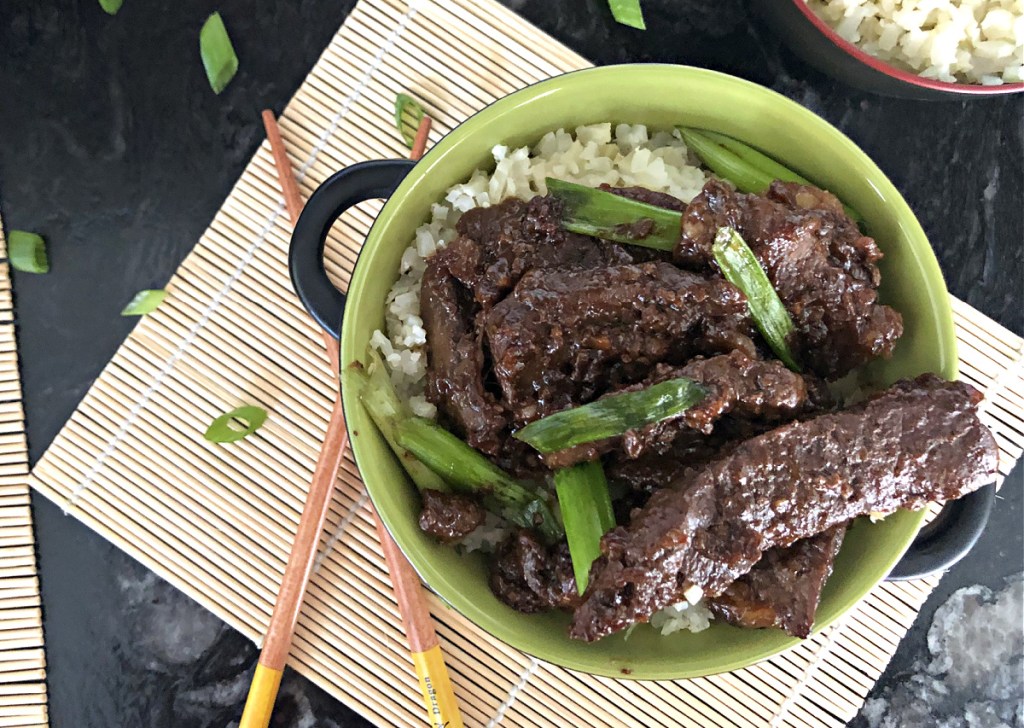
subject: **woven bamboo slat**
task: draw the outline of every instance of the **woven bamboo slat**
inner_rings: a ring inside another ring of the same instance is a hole
[[[0,220],[0,542],[0,726],[48,726],[42,620],[29,495],[27,443],[25,437],[9,271],[3,226]]]

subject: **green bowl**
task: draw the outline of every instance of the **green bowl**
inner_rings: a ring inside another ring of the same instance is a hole
[[[401,253],[447,188],[469,177],[476,168],[492,165],[490,151],[495,144],[532,145],[547,131],[604,121],[643,123],[654,129],[683,125],[716,130],[756,146],[836,195],[860,212],[884,253],[881,298],[903,314],[906,331],[892,358],[868,369],[866,382],[880,385],[929,370],[955,379],[957,361],[951,311],[945,284],[930,245],[910,208],[878,167],[842,133],[808,110],[772,91],[733,77],[701,69],[660,65],[629,65],[584,70],[541,82],[497,101],[453,130],[414,167],[384,206],[366,240],[351,281],[342,327],[341,353],[344,364],[363,357],[371,332],[384,326],[384,297],[397,276]],[[701,676],[745,667],[800,643],[779,630],[743,629],[720,623],[699,634],[684,632],[662,637],[648,626],[587,644],[567,638],[567,614],[523,615],[502,604],[488,589],[485,560],[477,555],[463,556],[425,536],[417,527],[418,499],[413,486],[362,407],[350,400],[345,408],[353,451],[369,493],[385,525],[424,581],[445,601],[491,635],[535,657],[579,671],[618,678],[671,679]],[[849,532],[822,597],[816,624],[818,630],[839,618],[884,579],[914,539],[924,514],[902,511],[877,524],[858,522]]]

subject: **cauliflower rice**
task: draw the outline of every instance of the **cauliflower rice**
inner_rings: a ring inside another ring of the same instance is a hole
[[[1021,82],[1024,59],[1024,0],[806,0],[808,6],[843,38],[870,54],[899,68],[911,71],[925,77],[947,82],[967,82],[986,85]]]
[[[534,148],[498,145],[493,148],[494,171],[476,170],[468,181],[455,185],[446,192],[443,202],[431,205],[429,221],[420,226],[400,261],[400,277],[386,296],[385,331],[376,330],[369,341],[386,362],[393,384],[417,415],[434,419],[437,409],[425,399],[426,333],[420,313],[420,291],[427,258],[457,237],[456,224],[463,213],[475,207],[487,207],[514,196],[525,200],[547,193],[546,176],[587,185],[640,186],[672,195],[687,203],[699,193],[707,180],[706,172],[696,165],[677,131],[649,133],[645,125],[601,123],[578,127],[573,133],[561,129],[545,134]],[[680,603],[655,614],[650,622],[666,634],[685,628],[695,632],[707,628],[712,613],[702,604]],[[459,545],[466,551],[491,551],[509,532],[503,521],[489,514],[488,519]]]

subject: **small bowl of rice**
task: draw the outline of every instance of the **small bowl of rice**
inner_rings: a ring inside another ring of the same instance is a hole
[[[818,69],[857,88],[889,96],[935,100],[959,96],[990,96],[1024,91],[1021,72],[1024,65],[1024,0],[755,0],[755,5],[764,19],[799,56]]]

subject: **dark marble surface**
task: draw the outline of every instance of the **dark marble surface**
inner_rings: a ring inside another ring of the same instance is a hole
[[[117,315],[135,290],[162,285],[205,228],[262,137],[257,113],[262,107],[282,108],[350,9],[352,0],[174,2],[128,0],[116,18],[105,15],[94,0],[6,0],[0,6],[0,207],[7,227],[35,230],[47,236],[53,267],[49,276],[15,275],[19,340],[32,459],[37,460],[134,323]],[[690,64],[726,71],[774,88],[825,117],[852,137],[888,173],[923,222],[953,292],[1020,335],[1024,332],[1023,98],[925,103],[886,99],[851,90],[806,67],[750,16],[742,0],[644,0],[649,30],[642,34],[613,24],[599,0],[505,0],[508,5],[594,62],[656,61]],[[236,723],[257,650],[202,609],[41,497],[34,499],[44,604],[53,726],[228,726]],[[1022,571],[1021,470],[1019,466],[1008,482],[979,547],[946,575],[877,688],[859,724],[884,725],[964,725],[970,683],[916,723],[911,707],[932,702],[906,690],[924,675],[944,675],[926,640],[935,610],[961,587],[980,584],[995,590],[993,595],[955,595],[945,614],[972,599],[992,602],[995,611],[1020,598],[1004,579]],[[300,677],[288,674],[274,726],[353,726],[365,723]],[[219,98],[208,89],[196,48],[199,27],[215,6],[224,17],[241,60],[239,75]],[[1016,692],[971,725],[1022,724]],[[1020,674],[1018,657],[1002,655],[1011,676]],[[938,642],[952,640],[940,623]]]

